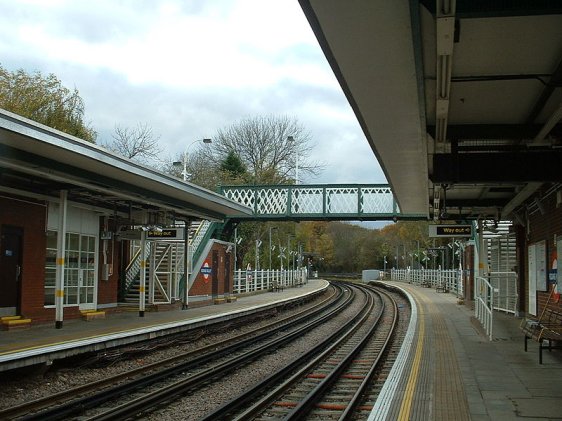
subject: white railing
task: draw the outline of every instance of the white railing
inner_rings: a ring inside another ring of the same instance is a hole
[[[464,272],[460,270],[422,269],[393,269],[391,272],[391,280],[396,281],[402,281],[417,285],[439,288],[456,294],[462,296],[463,292],[463,276],[465,276]]]
[[[475,277],[475,317],[479,320],[486,332],[490,340],[492,340],[493,330],[493,314],[494,290],[491,283],[486,279],[482,277]]]
[[[230,199],[254,209],[254,216],[267,215],[283,215],[287,216],[312,215],[321,217],[329,215],[369,215],[374,214],[393,215],[400,212],[389,185],[280,185],[270,186],[223,186],[221,190],[223,195]]]
[[[211,222],[207,220],[203,220],[199,225],[191,241],[191,247],[194,252],[197,250],[209,228],[211,224]]]
[[[233,294],[248,293],[263,290],[270,290],[274,284],[283,288],[293,287],[302,285],[307,283],[306,268],[292,270],[255,270],[249,271],[238,269],[234,275]]]
[[[475,302],[475,315],[482,325],[490,339],[492,341],[493,310],[501,311],[518,315],[518,297],[517,274],[513,272],[490,272],[484,277],[476,277],[474,290]],[[466,271],[457,270],[403,269],[392,269],[391,274],[391,280],[407,282],[416,285],[439,288],[449,292],[454,293],[461,297],[463,296],[463,279],[468,275]]]
[[[490,272],[488,275],[489,282],[494,289],[494,299],[492,303],[493,309],[516,315],[518,314],[518,299],[517,276],[516,272]]]

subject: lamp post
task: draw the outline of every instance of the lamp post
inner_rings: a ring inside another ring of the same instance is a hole
[[[190,147],[199,142],[203,143],[208,144],[212,143],[212,139],[208,138],[203,138],[205,139],[200,139],[196,140],[191,143],[185,148],[182,161],[177,161],[173,162],[173,166],[181,166],[183,163],[182,177],[183,175],[183,181],[187,181],[188,176],[187,169],[187,153]]]
[[[255,267],[256,275],[259,268],[259,249],[262,243],[262,241],[258,239],[256,239],[255,242]]]
[[[271,271],[272,267],[272,230],[276,230],[279,228],[277,227],[271,227],[270,225],[269,230],[269,268]]]
[[[234,235],[235,235],[234,248],[234,279],[236,282],[237,266],[237,247],[240,243],[242,241],[242,237],[238,237],[237,232],[237,228],[235,228]]]
[[[295,149],[295,184],[299,184],[298,171],[298,145],[296,141],[293,136],[288,136],[287,139],[288,142],[294,143]]]

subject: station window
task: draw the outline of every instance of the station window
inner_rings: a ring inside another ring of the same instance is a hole
[[[76,233],[67,233],[66,236],[64,305],[74,305],[94,302],[95,276],[95,237]],[[47,231],[47,244],[45,268],[45,283],[44,300],[45,306],[50,306],[55,305],[56,267],[57,243],[57,231]]]

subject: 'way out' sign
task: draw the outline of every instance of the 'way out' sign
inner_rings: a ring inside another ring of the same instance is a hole
[[[472,237],[472,225],[429,225],[429,237],[456,237],[460,238],[465,237],[469,238]]]

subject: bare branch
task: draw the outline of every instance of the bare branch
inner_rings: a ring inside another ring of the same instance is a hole
[[[113,141],[111,144],[105,145],[107,148],[127,158],[141,162],[157,158],[162,151],[158,143],[159,137],[154,136],[152,128],[147,123],[138,123],[136,127],[132,128],[124,127],[116,125],[114,134],[112,135]]]

